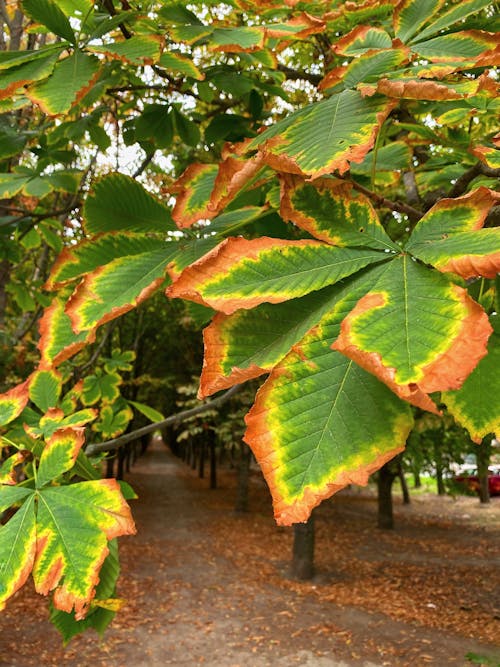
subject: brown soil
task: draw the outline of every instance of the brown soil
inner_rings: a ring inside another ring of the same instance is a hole
[[[476,498],[420,497],[405,507],[396,499],[396,530],[377,531],[374,494],[356,489],[340,494],[320,507],[317,516],[317,575],[311,583],[292,581],[288,575],[293,529],[278,529],[273,522],[268,493],[258,473],[252,476],[250,513],[234,515],[235,475],[228,472],[219,475],[219,490],[209,491],[206,483],[158,443],[135,465],[128,479],[140,497],[132,503],[139,534],[121,540],[122,571],[119,594],[127,601],[101,642],[93,632],[75,638],[64,651],[58,633],[48,624],[46,602],[26,586],[9,604],[0,617],[0,665],[146,666],[275,667],[302,667],[461,666],[482,663],[466,659],[466,653],[484,656],[483,664],[500,666],[500,498],[493,499],[489,507],[481,507]]]

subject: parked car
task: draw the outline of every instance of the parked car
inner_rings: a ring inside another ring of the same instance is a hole
[[[468,468],[467,470],[463,470],[453,478],[456,483],[463,486],[471,491],[478,492],[479,490],[479,478],[477,472],[477,468]],[[500,496],[500,470],[498,466],[488,468],[488,487],[490,496]]]

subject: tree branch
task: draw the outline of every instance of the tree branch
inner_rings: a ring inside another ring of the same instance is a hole
[[[226,402],[239,391],[242,385],[235,385],[219,397],[209,402],[188,410],[183,411],[169,417],[159,422],[154,423],[118,437],[98,444],[90,444],[86,447],[85,452],[88,456],[107,451],[113,451],[120,448],[123,445],[140,437],[163,427],[181,422],[189,418],[203,413],[219,407]]]
[[[417,221],[422,217],[423,213],[409,205],[401,202],[396,202],[388,199],[368,189],[353,180],[349,181],[354,189],[364,194],[380,206],[385,207],[406,215],[413,221]]]
[[[299,71],[282,64],[278,64],[278,71],[284,73],[288,79],[295,80],[305,80],[317,86],[323,78],[322,76],[302,71]]]
[[[489,177],[496,178],[500,177],[500,169],[493,169],[479,161],[458,178],[452,189],[450,190],[449,197],[453,198],[460,196],[466,192],[468,186],[477,176],[482,175]]]

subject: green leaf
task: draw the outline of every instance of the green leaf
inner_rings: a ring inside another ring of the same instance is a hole
[[[444,0],[401,0],[396,6],[394,13],[394,26],[396,37],[405,43],[427,22],[433,17],[443,4]]]
[[[490,433],[496,434],[500,433],[500,412],[497,398],[500,394],[500,374],[498,370],[500,366],[500,328],[497,323],[496,328],[489,340],[487,356],[482,359],[465,381],[459,390],[442,393],[442,399],[449,411],[459,423],[469,431],[471,437],[475,442],[479,442]],[[492,324],[499,319],[498,315],[491,318]]]
[[[311,510],[323,500],[350,483],[366,484],[369,475],[403,448],[412,425],[411,411],[382,384],[349,360],[331,350],[331,343],[335,340],[341,319],[352,306],[352,296],[339,301],[275,368],[257,394],[256,401],[246,418],[247,428],[244,439],[251,447],[261,467],[272,494],[276,522],[287,525],[307,520]]]
[[[24,10],[29,17],[38,22],[46,26],[52,32],[73,44],[76,44],[76,36],[67,17],[54,0],[23,0],[22,3]]]
[[[411,159],[412,155],[408,144],[402,141],[395,141],[381,147],[376,151],[370,151],[360,165],[352,165],[351,169],[352,173],[368,176],[372,174],[373,167],[377,173],[381,171],[402,171],[411,168]]]
[[[150,34],[148,35],[135,35],[121,42],[113,42],[98,46],[91,45],[86,48],[91,51],[98,53],[102,53],[113,59],[136,65],[156,63],[160,57],[161,43],[160,38],[156,35]]]
[[[0,71],[12,68],[25,64],[32,64],[38,59],[46,59],[48,55],[52,58],[58,55],[65,47],[60,44],[53,44],[36,50],[8,51],[0,51]]]
[[[119,387],[122,382],[122,378],[118,374],[112,373],[107,373],[103,375],[91,375],[86,377],[83,382],[81,397],[82,404],[86,406],[95,404],[99,401],[106,403],[112,403],[119,397],[120,393]]]
[[[357,91],[348,90],[316,103],[308,105],[266,130],[250,143],[249,150],[258,148],[264,152],[266,163],[277,170],[297,173],[297,167],[305,174],[316,177],[338,170],[341,174],[348,170],[351,162],[360,162],[373,145],[378,129],[394,104],[386,98],[377,96],[365,98]]]
[[[128,403],[131,405],[146,417],[153,423],[159,422],[164,420],[165,418],[163,414],[147,405],[134,401],[129,400]]]
[[[260,27],[241,26],[230,28],[216,28],[211,35],[210,44],[209,48],[214,51],[232,52],[251,51],[261,49],[264,43],[264,30]]]
[[[376,82],[388,72],[393,71],[404,63],[408,61],[410,53],[407,48],[392,48],[375,52],[371,51],[365,54],[361,54],[348,65],[332,70],[323,80],[320,85],[321,90],[328,90],[334,86],[345,89],[354,88],[361,83]]]
[[[146,190],[132,178],[121,174],[111,174],[98,181],[94,186],[93,192],[87,197],[83,211],[86,233],[93,234],[111,231],[154,232],[166,232],[175,228],[168,208]]]
[[[105,405],[102,409],[100,415],[100,420],[94,424],[94,430],[101,433],[102,438],[107,439],[115,438],[124,432],[133,417],[133,410],[127,405],[122,409],[116,409],[116,406]]]
[[[491,0],[463,0],[457,5],[452,7],[438,18],[416,34],[412,41],[416,42],[421,41],[461,21],[468,16],[481,10],[491,5]]]
[[[146,105],[141,115],[137,120],[135,126],[135,136],[137,141],[151,140],[157,149],[166,148],[172,144],[174,132],[173,118],[169,105],[153,104],[151,105]]]
[[[10,199],[20,192],[21,192],[24,186],[30,179],[30,177],[21,174],[11,173],[0,174],[0,198],[5,199]]]
[[[443,35],[412,45],[412,50],[422,58],[433,60],[440,62],[453,62],[461,59],[467,61],[474,63],[478,58],[482,54],[489,49],[494,49],[497,38],[486,32],[472,31],[462,31],[449,34]]]
[[[188,145],[194,147],[200,142],[200,131],[197,124],[196,124],[179,111],[174,105],[172,109],[174,123],[178,134],[183,142]]]
[[[56,372],[52,370],[38,370],[32,375],[30,384],[29,393],[30,400],[44,413],[51,408],[56,407],[62,391],[62,377]]]
[[[27,96],[47,114],[52,116],[65,114],[84,97],[95,82],[99,74],[100,66],[99,60],[94,56],[76,50],[72,55],[57,63],[51,76],[45,81],[33,84],[26,92]]]
[[[288,241],[263,237],[251,240],[239,237],[227,239],[196,263],[186,269],[168,290],[168,296],[187,298],[229,314],[240,308],[251,308],[263,302],[277,303],[300,296],[334,283],[368,265],[386,259],[386,254],[370,249],[338,248],[316,241]]]

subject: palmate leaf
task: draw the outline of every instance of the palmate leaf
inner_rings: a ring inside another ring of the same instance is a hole
[[[476,276],[494,278],[500,270],[500,230],[496,228],[481,229],[488,213],[493,205],[500,200],[500,194],[486,188],[482,187],[462,197],[451,199],[442,199],[427,212],[417,225],[405,248],[425,263],[431,264],[440,271],[445,272],[451,271],[467,279]]]
[[[250,310],[240,309],[230,315],[218,313],[204,332],[205,353],[200,383],[199,397],[203,398],[215,392],[260,375],[272,370],[304,335],[317,324],[327,312],[331,311],[339,300],[345,299],[346,294],[352,294],[353,303],[365,293],[384,269],[384,265],[374,265],[337,284],[284,303],[276,304],[264,303]],[[369,278],[365,279],[368,271]]]
[[[7,599],[20,588],[32,572],[36,590],[45,595],[54,590],[53,602],[55,607],[67,612],[74,612],[77,620],[85,617],[99,581],[99,570],[109,551],[108,541],[121,535],[134,533],[135,529],[130,510],[121,493],[119,484],[114,480],[96,480],[77,483],[70,486],[50,486],[49,482],[73,466],[83,441],[82,430],[65,429],[52,437],[43,453],[40,462],[37,489],[31,489],[0,485],[0,507],[5,508],[22,501],[21,507],[0,531],[0,608],[4,607]]]
[[[271,490],[276,521],[283,526],[305,521],[315,506],[349,483],[366,484],[369,475],[403,448],[412,425],[410,409],[375,378],[341,355],[332,351],[331,346],[337,335],[340,321],[353,305],[353,293],[340,300],[275,368],[257,394],[256,401],[246,418],[247,428],[244,439],[252,448]]]
[[[399,396],[427,410],[437,411],[427,393],[458,388],[486,352],[486,344],[491,331],[486,314],[468,295],[466,291],[450,282],[447,278],[418,264],[407,255],[401,255],[390,262],[377,282],[342,322],[341,333],[333,346],[385,382]]]
[[[357,56],[373,49],[390,49],[392,46],[392,40],[389,34],[381,28],[373,27],[365,25],[360,25],[355,28],[346,35],[338,40],[332,48],[338,55]]]
[[[478,443],[489,434],[498,434],[500,430],[500,412],[498,398],[500,390],[500,326],[498,322],[499,316],[491,316],[494,331],[489,340],[488,347],[488,355],[482,359],[466,380],[459,390],[442,393],[442,401],[446,404],[449,411],[459,423],[467,429],[472,439]]]
[[[37,370],[31,376],[29,388],[29,396],[31,401],[44,413],[58,404],[62,389],[62,377],[56,370]]]
[[[277,303],[298,297],[336,282],[369,264],[386,260],[386,254],[371,249],[339,248],[314,240],[291,241],[261,237],[250,241],[240,237],[227,239],[201,259],[185,269],[179,278],[168,288],[167,293],[170,297],[185,297],[229,314],[240,308],[251,308],[263,302]]]
[[[276,170],[294,173],[301,173],[315,177],[337,170],[342,174],[349,169],[350,162],[360,162],[373,145],[379,128],[391,109],[394,103],[386,98],[377,96],[364,99],[358,91],[346,90],[327,99],[307,106],[267,129],[249,144],[249,150],[260,149],[266,163]]]
[[[410,55],[410,50],[407,48],[390,48],[383,50],[370,50],[356,58],[347,65],[336,68],[330,71],[321,82],[319,86],[320,90],[356,88],[357,84],[376,81],[387,73],[396,69],[404,63],[408,62]]]
[[[153,64],[159,60],[161,48],[161,40],[159,36],[150,34],[151,35],[135,35],[122,42],[114,42],[98,46],[87,46],[88,50],[98,53],[102,53],[113,59],[121,60],[126,63],[137,64]]]

